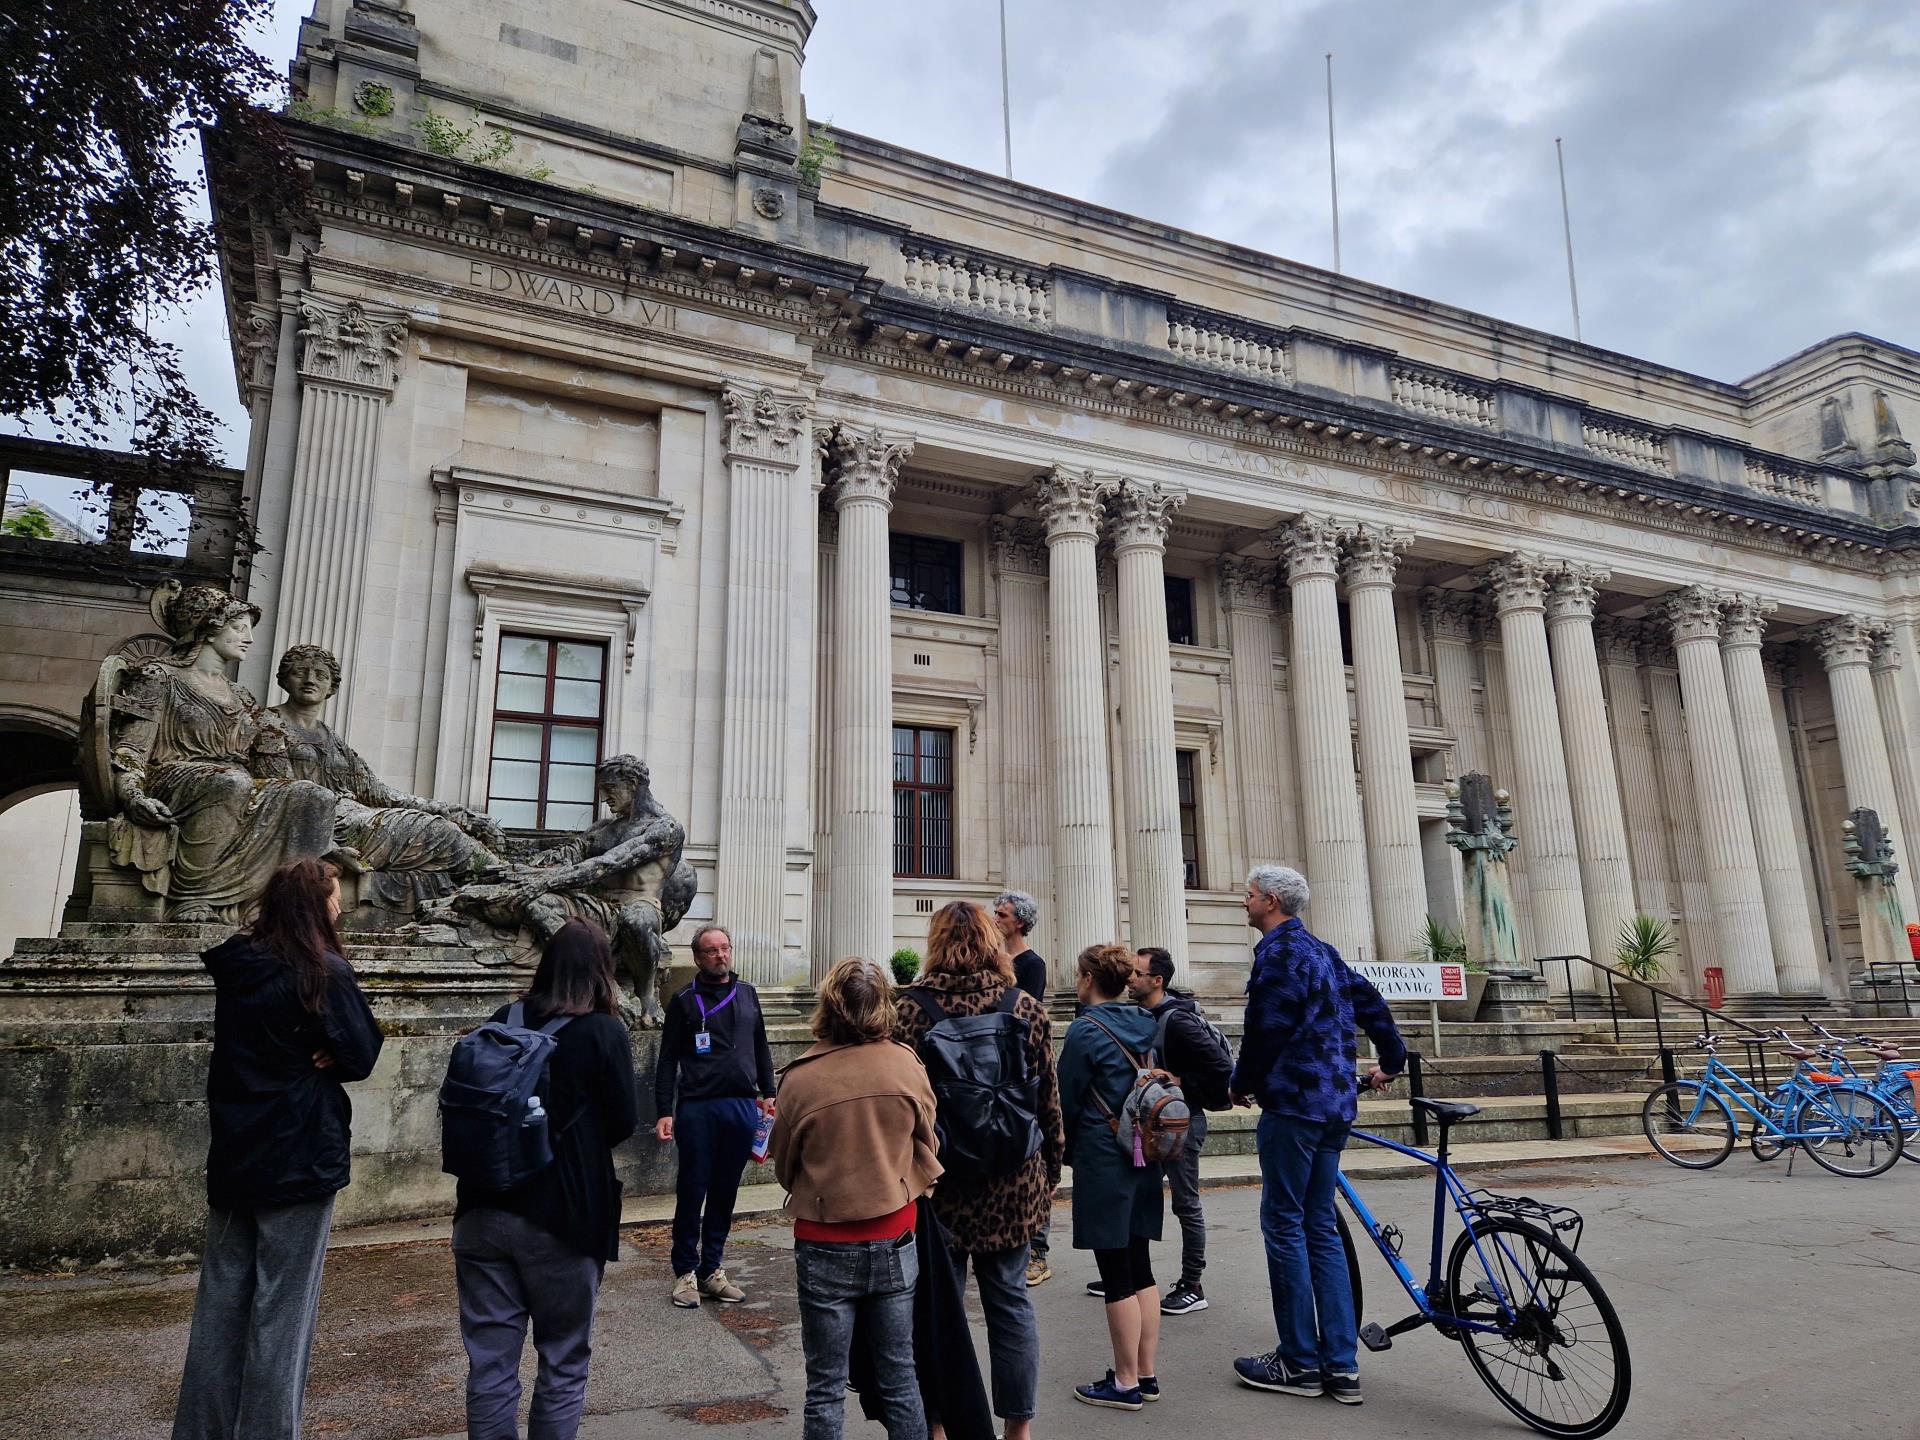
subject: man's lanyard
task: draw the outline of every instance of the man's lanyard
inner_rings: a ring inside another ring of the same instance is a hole
[[[702,1054],[710,1053],[711,1040],[708,1034],[708,1021],[711,1015],[716,1015],[732,1003],[738,992],[738,981],[730,988],[725,998],[709,1010],[696,988],[692,997],[701,1017],[700,1028],[696,1038],[696,1052]]]

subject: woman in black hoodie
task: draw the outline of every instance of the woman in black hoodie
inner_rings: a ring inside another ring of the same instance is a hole
[[[350,1103],[342,1085],[368,1077],[380,1052],[383,1038],[343,952],[335,923],[340,908],[336,870],[319,860],[305,859],[279,869],[267,880],[254,926],[202,955],[216,988],[214,1040],[207,1090],[211,1136],[207,1172],[209,1219],[173,1440],[293,1440],[299,1436],[306,1378],[335,1194],[349,1183]]]

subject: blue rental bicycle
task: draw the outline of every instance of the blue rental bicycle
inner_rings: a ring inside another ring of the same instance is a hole
[[[1705,1053],[1706,1067],[1699,1079],[1679,1080],[1657,1087],[1642,1104],[1643,1131],[1663,1158],[1685,1169],[1709,1169],[1725,1160],[1740,1136],[1735,1107],[1749,1115],[1761,1140],[1753,1148],[1763,1160],[1782,1148],[1798,1147],[1823,1168],[1847,1178],[1871,1178],[1895,1165],[1904,1149],[1904,1133],[1893,1109],[1863,1084],[1801,1066],[1770,1096],[1717,1057],[1718,1034],[1697,1035],[1694,1046]]]
[[[1920,1073],[1920,1060],[1905,1059],[1899,1046],[1881,1041],[1863,1033],[1854,1035],[1851,1042],[1803,1014],[1802,1020],[1828,1042],[1819,1052],[1829,1060],[1833,1073],[1859,1082],[1891,1107],[1905,1136],[1903,1159],[1920,1164],[1920,1109],[1915,1102],[1915,1076]],[[1848,1043],[1864,1048],[1878,1062],[1871,1076],[1863,1076],[1846,1053]]]
[[[1632,1373],[1627,1342],[1617,1314],[1592,1272],[1575,1254],[1585,1222],[1569,1207],[1467,1188],[1447,1162],[1450,1126],[1479,1112],[1470,1104],[1416,1097],[1412,1102],[1439,1124],[1438,1150],[1431,1154],[1370,1133],[1354,1130],[1352,1137],[1433,1166],[1435,1178],[1430,1268],[1424,1285],[1401,1255],[1402,1232],[1374,1218],[1343,1173],[1338,1179],[1339,1193],[1415,1305],[1414,1313],[1384,1328],[1375,1322],[1361,1327],[1360,1340],[1371,1352],[1388,1350],[1397,1336],[1429,1324],[1443,1337],[1460,1342],[1474,1371],[1508,1410],[1535,1431],[1555,1437],[1599,1437],[1617,1426],[1627,1407]],[[1353,1240],[1343,1217],[1339,1224],[1350,1276],[1358,1273]],[[1459,1216],[1460,1228],[1449,1253],[1444,1251],[1447,1206]],[[1356,1277],[1353,1298],[1359,1314],[1362,1293]]]

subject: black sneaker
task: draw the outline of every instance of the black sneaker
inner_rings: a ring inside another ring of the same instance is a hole
[[[1235,1359],[1234,1369],[1241,1383],[1250,1387],[1302,1397],[1320,1397],[1325,1391],[1321,1374],[1317,1369],[1295,1370],[1288,1366],[1276,1350],[1259,1356]]]
[[[1356,1406],[1361,1405],[1363,1401],[1358,1374],[1352,1373],[1327,1372],[1324,1377],[1324,1393],[1342,1404]]]
[[[1105,1286],[1102,1280],[1097,1279],[1086,1283],[1086,1293],[1091,1296],[1105,1300]]]
[[[1160,1385],[1156,1376],[1141,1375],[1138,1380],[1138,1385],[1143,1401],[1150,1402],[1157,1402],[1161,1397]]]
[[[1177,1285],[1162,1298],[1160,1309],[1162,1314],[1176,1316],[1208,1308],[1208,1302],[1200,1285],[1182,1283]]]

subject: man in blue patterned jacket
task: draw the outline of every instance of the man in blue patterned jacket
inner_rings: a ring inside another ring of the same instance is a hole
[[[1310,897],[1305,877],[1288,867],[1260,866],[1250,873],[1244,902],[1249,924],[1261,932],[1247,989],[1245,1033],[1231,1085],[1235,1103],[1260,1105],[1257,1145],[1263,1180],[1261,1216],[1278,1341],[1272,1353],[1235,1360],[1236,1374],[1245,1385],[1292,1395],[1329,1395],[1344,1404],[1361,1404],[1357,1364],[1357,1323],[1349,1278],[1333,1210],[1339,1156],[1356,1116],[1357,1027],[1366,1030],[1380,1059],[1365,1083],[1379,1090],[1404,1067],[1406,1050],[1384,1000],[1369,981],[1349,969],[1335,949],[1309,933],[1298,917]]]

